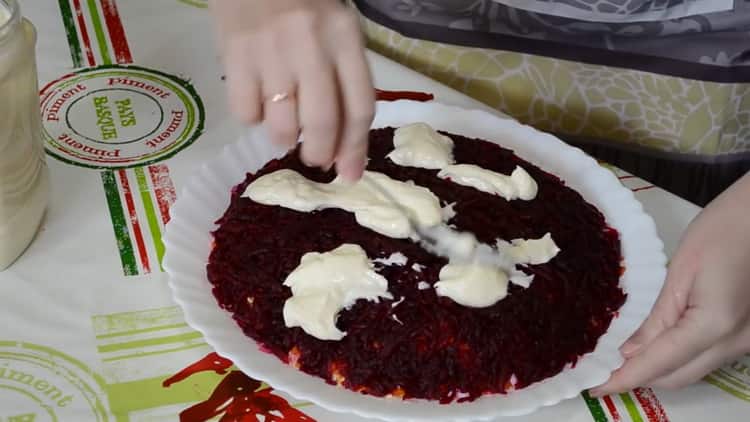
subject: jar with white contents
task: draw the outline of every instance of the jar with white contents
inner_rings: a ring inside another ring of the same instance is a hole
[[[35,53],[36,33],[31,23],[21,17],[17,0],[0,0],[0,271],[7,268],[21,255],[31,242],[38,229],[48,202],[49,178],[42,138]]]

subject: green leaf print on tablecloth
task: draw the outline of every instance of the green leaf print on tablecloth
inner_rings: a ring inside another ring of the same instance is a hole
[[[715,386],[737,398],[745,401],[750,402],[750,353],[727,365],[717,370],[705,377],[705,381]]]

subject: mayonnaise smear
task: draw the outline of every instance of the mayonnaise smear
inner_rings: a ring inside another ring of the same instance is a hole
[[[422,232],[426,230],[439,241],[438,246],[450,248],[451,256],[457,257],[442,268],[434,286],[422,281],[416,286],[420,290],[434,288],[437,295],[447,297],[464,306],[481,308],[491,306],[507,296],[509,282],[527,288],[534,278],[515,267],[547,263],[561,251],[549,233],[538,239],[497,240],[495,248],[479,243],[474,234],[453,231],[444,223],[455,216],[454,203],[441,208],[439,199],[427,188],[395,180],[382,173],[366,171],[359,182],[349,184],[337,179],[329,183],[313,182],[293,170],[283,169],[260,177],[248,186],[243,196],[262,204],[280,206],[302,212],[311,212],[327,208],[338,208],[354,213],[356,222],[388,237],[418,239],[412,222],[404,213],[409,213]],[[378,302],[380,298],[393,299],[386,279],[375,271],[375,263],[385,266],[404,266],[408,258],[399,252],[370,261],[360,245],[344,244],[334,250],[322,253],[312,252],[304,255],[299,265],[283,283],[292,289],[292,296],[284,305],[285,324],[289,327],[300,327],[309,334],[323,340],[339,340],[347,335],[336,327],[337,314],[361,299]],[[395,164],[439,170],[438,176],[510,200],[533,200],[537,193],[537,184],[523,168],[517,167],[509,177],[474,165],[453,163],[453,141],[422,122],[397,129],[394,138],[395,148],[388,156]],[[423,267],[415,263],[411,268],[420,272]],[[444,254],[443,250],[430,252]]]
[[[388,282],[382,275],[378,274],[362,248],[353,244],[344,244],[333,250],[325,253],[311,252],[306,254],[301,258],[300,265],[286,277],[284,285],[291,288],[293,296],[284,303],[283,314],[286,327],[300,327],[307,333],[321,340],[340,340],[347,334],[336,327],[336,319],[341,310],[351,307],[359,299],[378,302],[380,298],[390,299],[394,298],[388,291]]]

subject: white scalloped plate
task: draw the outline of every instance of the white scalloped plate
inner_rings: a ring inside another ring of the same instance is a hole
[[[483,111],[469,110],[433,103],[399,101],[391,103],[379,103],[373,127],[396,126],[421,121],[441,130],[495,141],[513,150],[521,157],[560,177],[604,213],[609,224],[620,232],[625,269],[620,282],[629,297],[605,335],[601,337],[594,352],[584,356],[574,368],[567,368],[558,375],[511,394],[486,396],[470,403],[442,405],[435,402],[372,397],[327,384],[321,379],[307,375],[284,364],[274,356],[261,351],[253,340],[245,336],[226,311],[219,308],[212,294],[205,269],[215,222],[225,211],[229,203],[231,188],[244,180],[246,172],[256,171],[271,159],[283,155],[283,151],[272,150],[261,134],[225,147],[221,154],[204,165],[182,190],[172,210],[164,241],[166,248],[164,264],[175,299],[182,307],[188,323],[201,332],[218,353],[230,359],[244,372],[302,400],[308,400],[330,410],[395,421],[486,420],[502,416],[521,415],[575,396],[585,389],[601,384],[623,363],[618,348],[640,324],[651,308],[664,280],[666,258],[653,221],[643,210],[631,191],[622,186],[612,173],[598,165],[594,159],[554,137],[509,119],[502,119]]]

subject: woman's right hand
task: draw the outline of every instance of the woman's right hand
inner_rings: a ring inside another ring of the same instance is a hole
[[[264,122],[273,141],[284,146],[294,146],[301,130],[302,135],[301,158],[307,165],[328,168],[334,164],[339,175],[348,180],[357,180],[365,169],[368,141],[368,132],[374,113],[375,98],[369,69],[365,58],[363,41],[356,15],[337,0],[214,0],[211,5],[217,19],[220,46],[226,71],[230,106],[234,114],[246,124]]]

